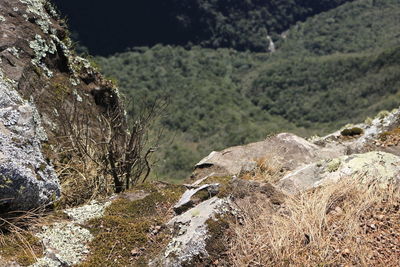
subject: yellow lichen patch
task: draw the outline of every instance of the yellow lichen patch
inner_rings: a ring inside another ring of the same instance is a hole
[[[338,170],[341,164],[341,160],[339,159],[335,159],[331,160],[327,163],[326,170],[329,172],[334,172]]]
[[[376,180],[388,181],[391,179],[395,178],[398,172],[398,168],[397,168],[399,161],[398,157],[392,154],[380,152],[370,152],[368,153],[360,154],[355,157],[349,156],[346,160],[346,168],[351,169],[355,173],[364,173],[368,172],[368,175],[372,177]]]
[[[7,261],[14,261],[18,263],[22,266],[27,266],[36,262],[36,258],[42,257],[43,249],[41,243],[38,238],[37,238],[30,233],[13,231],[9,233],[0,234],[0,255]]]
[[[106,210],[104,217],[91,220],[86,225],[95,237],[90,245],[90,249],[91,253],[85,262],[79,265],[80,267],[97,266],[147,266],[149,260],[156,255],[165,247],[168,242],[169,233],[163,229],[163,225],[172,217],[171,209],[184,191],[183,186],[151,183],[139,186],[133,190],[145,191],[147,194],[144,198],[132,201],[128,199],[119,199],[113,202]]]

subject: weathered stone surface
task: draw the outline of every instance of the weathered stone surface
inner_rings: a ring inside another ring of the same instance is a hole
[[[178,202],[174,207],[174,211],[179,214],[185,211],[195,205],[195,201],[193,197],[200,192],[203,192],[210,198],[218,194],[219,190],[219,184],[207,184],[200,186],[197,188],[193,188],[189,189],[183,194],[181,198]]]
[[[172,239],[164,252],[161,256],[150,263],[150,266],[163,266],[178,267],[183,266],[184,263],[188,263],[195,257],[207,257],[208,253],[206,249],[206,240],[208,236],[208,233],[206,221],[221,213],[230,206],[228,200],[227,200],[214,197],[201,203],[195,207],[178,216],[174,217],[167,225],[172,228],[174,233]]]
[[[278,187],[286,193],[293,194],[304,191],[308,189],[332,182],[337,182],[340,178],[353,177],[360,180],[360,182],[373,181],[384,184],[400,182],[400,157],[395,155],[383,152],[370,152],[362,154],[356,154],[341,157],[330,160],[324,160],[300,167],[292,172],[288,174],[279,181]]]
[[[393,130],[395,128],[400,126],[400,109],[396,109],[391,112],[383,111],[378,114],[374,119],[368,119],[366,122],[353,125],[348,125],[337,131],[323,137],[319,137],[313,138],[312,143],[323,146],[338,147],[345,147],[349,153],[362,153],[370,150],[371,145],[371,141],[378,137],[381,134],[387,131]],[[343,138],[341,131],[352,128],[357,128],[362,129],[363,133],[360,135],[353,138]],[[395,154],[400,154],[400,151],[396,149],[392,149]]]
[[[81,129],[85,127],[87,140],[93,140],[93,144],[98,144],[104,141],[105,125],[104,121],[118,113],[120,120],[119,127],[112,129],[119,142],[127,134],[125,121],[117,90],[111,82],[105,79],[87,60],[77,56],[74,52],[65,23],[47,0],[2,0],[0,6],[0,139],[0,206],[4,209],[28,209],[49,203],[60,196],[60,186],[52,166],[57,170],[59,166],[64,166],[66,157],[71,160],[67,163],[79,173],[83,173],[82,163],[83,153],[79,151],[77,143],[83,138]],[[79,185],[72,189],[67,186],[61,189],[68,193],[71,202],[81,203],[86,200],[74,199],[70,196],[80,196],[73,190],[80,191]],[[60,185],[68,185],[68,179],[81,181],[70,175],[60,175]],[[91,150],[98,152],[93,158],[105,158],[100,149],[95,148]],[[97,168],[98,173],[90,173],[95,177],[100,177],[104,170]]]
[[[30,267],[48,267],[73,266],[82,261],[89,252],[89,249],[87,245],[93,238],[93,237],[89,230],[80,225],[83,224],[89,220],[103,216],[106,208],[111,204],[111,200],[103,203],[93,201],[89,204],[78,207],[65,210],[64,212],[70,217],[71,221],[63,222],[58,222],[52,225],[42,227],[42,231],[35,235],[42,240],[45,251],[45,256],[41,258],[34,264]]]
[[[37,236],[42,239],[46,249],[46,256],[40,259],[30,267],[47,267],[70,266],[78,264],[90,252],[86,244],[91,241],[93,237],[89,230],[85,229],[74,223],[58,223],[49,227],[43,227],[43,232],[39,233]]]
[[[0,177],[0,203],[4,209],[29,209],[50,203],[59,197],[60,193],[60,188],[59,183],[53,168],[44,158],[41,152],[41,142],[46,139],[46,135],[42,127],[38,112],[34,104],[23,100],[17,92],[14,87],[0,71]]]
[[[303,164],[312,162],[319,159],[324,159],[333,157],[337,157],[345,153],[345,147],[320,147],[304,139],[293,134],[286,133],[282,133],[263,141],[241,146],[231,147],[219,152],[214,151],[210,155],[203,159],[196,165],[196,169],[193,177],[200,178],[214,171],[216,175],[236,175],[243,171],[247,171],[252,168],[248,166],[255,166],[256,159],[262,159],[268,157],[272,157],[281,164],[283,169],[291,170]]]

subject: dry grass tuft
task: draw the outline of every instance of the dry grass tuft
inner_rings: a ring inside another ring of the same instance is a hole
[[[282,178],[284,174],[284,170],[280,160],[272,153],[264,157],[256,160],[256,167],[254,171],[243,174],[241,178],[245,180],[249,180],[261,182],[265,182],[274,183],[278,181]]]
[[[355,179],[344,179],[338,183],[316,189],[312,191],[293,197],[288,197],[284,204],[278,209],[274,208],[267,199],[248,199],[239,204],[240,208],[244,211],[244,219],[231,225],[235,233],[235,237],[230,242],[229,258],[234,266],[381,266],[400,266],[400,193],[398,189],[387,188],[374,184],[361,184]]]
[[[41,242],[28,230],[30,225],[37,224],[39,219],[38,214],[43,210],[34,210],[32,211],[23,211],[11,212],[0,215],[0,254],[2,259],[11,262],[16,262],[24,266],[26,266],[34,263],[38,257],[42,257],[43,249]]]

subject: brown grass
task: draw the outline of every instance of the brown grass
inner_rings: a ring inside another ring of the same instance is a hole
[[[23,266],[26,266],[34,263],[38,257],[42,257],[43,249],[41,242],[29,230],[29,226],[38,223],[38,214],[42,210],[35,210],[33,211],[12,212],[0,215],[0,255],[2,259],[11,262],[15,261]]]
[[[256,160],[256,168],[253,172],[245,173],[240,177],[245,180],[249,180],[261,182],[267,182],[274,183],[278,181],[283,177],[284,173],[283,167],[280,160],[273,153],[264,157]]]
[[[233,266],[400,266],[400,192],[391,188],[386,188],[373,184],[360,184],[354,179],[345,179],[340,182],[293,197],[288,197],[284,204],[278,208],[274,208],[267,199],[259,199],[255,201],[250,198],[237,205],[244,211],[244,219],[232,225],[235,236],[230,242],[229,256]]]

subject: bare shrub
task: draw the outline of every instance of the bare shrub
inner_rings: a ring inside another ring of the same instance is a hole
[[[74,206],[98,197],[121,192],[133,185],[147,179],[151,170],[150,156],[157,149],[161,134],[155,138],[149,139],[149,129],[165,107],[165,103],[160,100],[147,107],[135,116],[135,120],[129,124],[125,115],[123,103],[104,104],[102,115],[94,117],[92,113],[79,106],[83,104],[76,101],[71,104],[63,103],[58,107],[59,135],[55,137],[56,141],[46,148],[47,153],[54,161],[55,168],[62,184],[62,198],[58,204],[62,206]]]
[[[151,127],[155,122],[157,118],[165,109],[167,103],[162,100],[154,102],[149,106],[137,113],[131,124],[129,133],[119,131],[123,128],[118,124],[122,121],[119,117],[122,113],[110,114],[111,120],[108,121],[109,134],[105,143],[104,149],[107,153],[106,159],[108,171],[113,178],[116,193],[119,193],[140,182],[145,182],[150,174],[151,168],[149,157],[158,147],[162,134],[162,130],[158,132],[155,137],[150,138],[149,133]]]
[[[250,199],[239,204],[244,212],[244,221],[231,225],[236,235],[230,242],[229,257],[234,266],[382,266],[399,266],[400,260],[400,197],[399,190],[392,187],[385,187],[375,184],[362,184],[356,179],[344,179],[338,183],[319,188],[293,197],[288,197],[283,205],[276,211],[271,208],[271,204],[265,199],[255,201]]]

